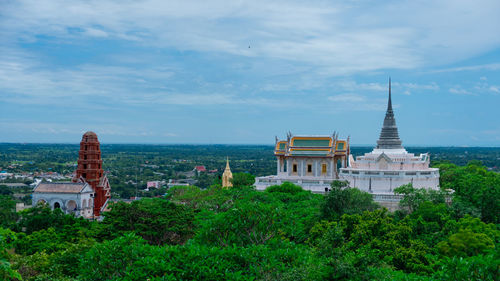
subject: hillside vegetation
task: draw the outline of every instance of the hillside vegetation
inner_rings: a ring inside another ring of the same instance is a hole
[[[173,187],[164,198],[147,198],[129,203],[114,203],[102,222],[92,222],[53,211],[41,205],[15,214],[13,200],[5,194],[0,200],[0,280],[107,280],[497,280],[500,273],[500,254],[498,250],[500,238],[500,176],[475,162],[463,167],[445,163],[437,165],[441,170],[442,188],[455,190],[453,194],[415,190],[411,185],[400,187],[397,191],[405,195],[402,211],[390,213],[373,202],[370,195],[355,189],[346,188],[342,182],[336,182],[328,195],[313,194],[289,183],[271,187],[263,192],[257,192],[252,187],[238,184],[226,191],[216,184],[204,190],[194,187]],[[451,204],[445,204],[445,196],[451,196]]]

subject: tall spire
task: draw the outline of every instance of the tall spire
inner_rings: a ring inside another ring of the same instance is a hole
[[[228,157],[227,156],[226,163],[226,167],[223,173],[222,178],[222,187],[224,188],[228,188],[233,186],[232,181],[232,177],[233,179],[232,173],[230,169]]]
[[[387,111],[391,110],[390,111],[392,112],[393,111],[392,108],[391,93],[391,79],[389,76],[389,93],[388,106]]]
[[[388,104],[387,109],[379,139],[377,142],[377,149],[399,149],[403,148],[402,145],[402,141],[400,140],[392,107],[391,92],[391,80],[389,77],[389,93]]]

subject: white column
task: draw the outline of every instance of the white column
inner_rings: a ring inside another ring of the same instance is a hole
[[[281,157],[277,156],[277,174],[278,176],[281,172],[281,170],[280,167],[281,169],[280,165],[281,167],[280,162],[280,158]]]

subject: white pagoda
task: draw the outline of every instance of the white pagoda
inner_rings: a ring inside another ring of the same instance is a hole
[[[370,153],[367,153],[363,156],[358,156],[355,161],[353,156],[349,155],[349,163],[348,167],[340,169],[339,179],[348,181],[352,187],[384,197],[383,195],[392,195],[395,188],[405,184],[412,183],[415,188],[439,189],[439,169],[429,167],[430,162],[430,158],[428,154],[424,154],[416,155],[405,150],[399,137],[391,101],[391,84],[389,79],[389,94],[388,105],[382,129],[377,145]]]

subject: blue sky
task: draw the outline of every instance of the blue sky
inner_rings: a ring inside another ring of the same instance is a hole
[[[353,144],[374,145],[379,135],[386,107],[388,76],[392,77],[393,103],[403,145],[483,146],[500,146],[500,1],[173,1],[169,0],[129,1],[7,1],[0,2],[0,142],[54,142],[77,143],[86,130],[96,131],[102,143],[196,143],[273,144],[275,134],[282,138],[288,130],[295,134],[330,134],[336,131],[343,137],[350,136]]]

